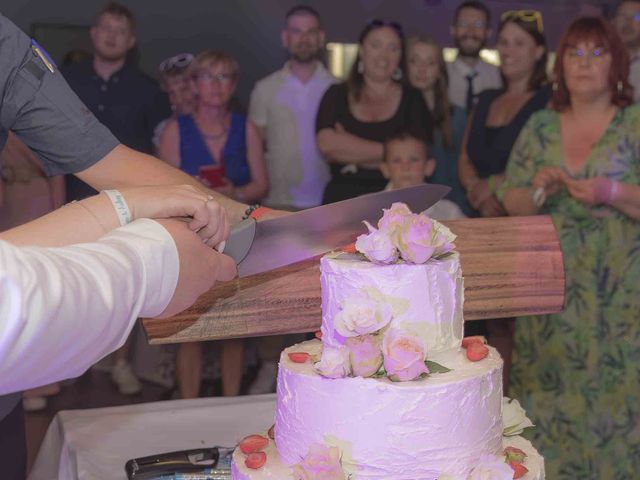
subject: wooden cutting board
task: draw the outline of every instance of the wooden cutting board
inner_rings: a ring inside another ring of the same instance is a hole
[[[444,222],[458,237],[455,243],[460,255],[465,286],[464,320],[487,319],[560,312],[563,308],[565,280],[561,249],[554,227],[549,216],[462,219]],[[311,259],[271,271],[219,284],[199,298],[196,304],[185,312],[167,319],[144,319],[143,323],[150,343],[155,344],[211,340],[316,331],[321,325],[321,302],[319,256]]]

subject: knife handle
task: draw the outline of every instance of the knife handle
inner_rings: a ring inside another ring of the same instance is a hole
[[[231,230],[229,236],[225,242],[224,250],[223,253],[233,258],[238,265],[247,255],[250,249],[254,239],[256,231],[256,220],[249,218],[235,225]]]

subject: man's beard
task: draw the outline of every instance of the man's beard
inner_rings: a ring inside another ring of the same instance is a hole
[[[478,47],[463,47],[460,39],[455,38],[455,44],[458,50],[460,55],[467,57],[479,57],[480,50],[485,47],[485,42],[480,39],[477,43]]]
[[[302,48],[291,51],[290,54],[291,58],[296,61],[300,63],[310,63],[318,59],[319,55],[319,50],[317,49],[315,50],[311,48]]]

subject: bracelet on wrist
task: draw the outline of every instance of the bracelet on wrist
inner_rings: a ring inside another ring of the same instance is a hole
[[[272,209],[262,206],[259,204],[253,204],[246,210],[241,220],[245,220],[249,218],[252,218],[257,221]]]
[[[121,226],[124,226],[132,221],[132,216],[129,207],[120,191],[116,190],[103,190],[102,192],[107,196],[112,203],[115,210]]]

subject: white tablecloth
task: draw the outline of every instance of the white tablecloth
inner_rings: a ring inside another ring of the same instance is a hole
[[[126,479],[124,464],[130,459],[164,452],[209,447],[214,445],[233,446],[246,435],[267,430],[273,423],[275,408],[275,394],[226,398],[211,398],[150,403],[129,406],[59,412],[50,425],[31,473],[28,480],[95,480]]]

